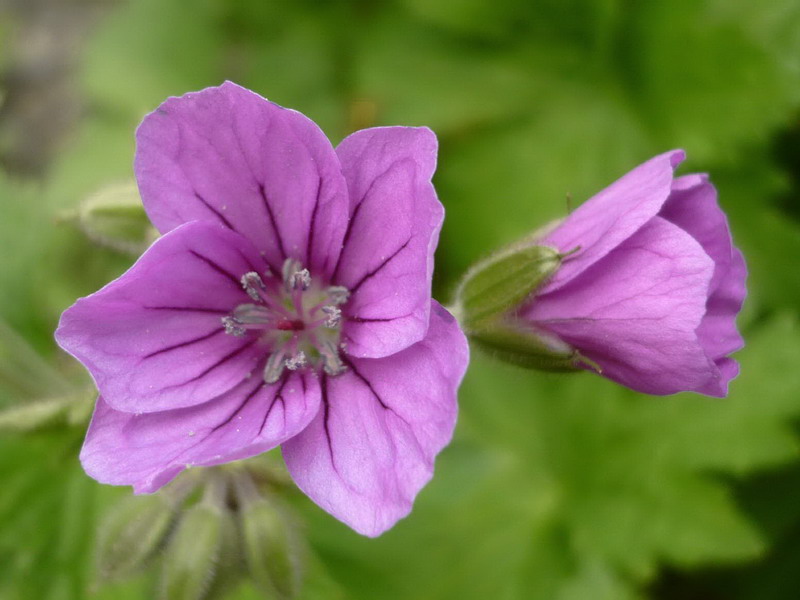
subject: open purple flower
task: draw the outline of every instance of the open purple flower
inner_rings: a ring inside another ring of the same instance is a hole
[[[468,346],[454,318],[431,299],[432,259],[444,213],[430,181],[435,167],[437,140],[427,128],[389,127],[358,131],[334,149],[314,122],[231,83],[227,84],[168,100],[146,118],[138,130],[135,169],[144,205],[154,225],[164,234],[128,272],[96,293],[80,300],[63,314],[56,336],[60,345],[86,365],[101,394],[80,456],[86,472],[103,483],[133,485],[136,492],[154,492],[187,466],[218,464],[259,454],[280,445],[293,479],[317,504],[364,535],[378,535],[408,513],[415,496],[432,475],[434,457],[451,439],[456,417],[456,391],[468,364]]]
[[[727,356],[744,345],[734,322],[745,297],[746,267],[741,253],[733,246],[726,218],[717,203],[716,190],[705,175],[690,175],[674,178],[674,169],[684,158],[684,153],[678,149],[647,161],[586,202],[537,243],[554,247],[566,254],[577,249],[519,313],[528,324],[550,338],[555,347],[565,345],[596,364],[603,375],[633,389],[652,394],[669,394],[681,391],[694,391],[713,396],[726,396],[729,381],[738,374],[738,363]],[[581,362],[585,368],[597,368]]]

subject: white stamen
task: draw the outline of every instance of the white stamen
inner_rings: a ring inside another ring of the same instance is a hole
[[[286,353],[282,350],[277,350],[268,357],[264,370],[263,375],[265,383],[272,384],[278,381],[282,374],[286,363]]]
[[[289,370],[294,371],[307,365],[307,361],[306,356],[303,351],[298,351],[295,355],[286,360],[285,366]]]
[[[327,295],[331,303],[335,305],[341,305],[347,302],[350,295],[350,293],[348,289],[342,286],[332,286],[327,289]]]
[[[236,319],[230,316],[221,317],[221,321],[225,330],[225,333],[231,335],[238,337],[244,336],[246,331]]]
[[[258,290],[262,290],[267,289],[259,274],[255,272],[248,272],[241,277],[241,285],[250,297],[255,301],[261,301],[261,297]]]
[[[347,369],[340,358],[336,344],[329,340],[325,340],[321,344],[319,349],[322,357],[324,371],[329,375],[334,376],[341,374]]]
[[[306,269],[302,269],[295,272],[292,277],[292,288],[295,289],[306,290],[310,287],[311,281],[310,272]]]
[[[342,313],[340,309],[335,306],[326,305],[321,309],[327,316],[324,323],[326,327],[331,328],[335,328],[339,326],[341,322],[341,317]]]
[[[262,305],[250,304],[241,304],[236,307],[233,312],[233,320],[240,324],[261,324],[270,322],[273,314],[268,308]]]
[[[283,268],[283,281],[288,291],[297,290],[305,290],[309,288],[311,283],[311,277],[309,271],[302,267],[301,263],[295,259],[289,258],[284,261]]]

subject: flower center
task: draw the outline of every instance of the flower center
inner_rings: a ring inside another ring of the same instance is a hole
[[[238,337],[257,335],[261,343],[270,348],[263,375],[265,383],[275,383],[285,370],[320,369],[333,376],[340,374],[346,369],[339,354],[342,316],[340,307],[349,299],[349,290],[340,286],[322,286],[312,279],[310,273],[297,260],[287,259],[284,263],[280,280],[269,271],[261,275],[255,272],[245,273],[241,278],[242,287],[253,302],[240,304],[228,315],[221,319],[226,333]]]

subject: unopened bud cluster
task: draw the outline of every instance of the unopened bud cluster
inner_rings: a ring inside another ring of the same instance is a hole
[[[127,498],[112,510],[101,525],[97,547],[97,575],[100,583],[121,580],[150,568],[160,572],[154,597],[166,600],[221,600],[246,577],[265,597],[286,600],[297,597],[301,578],[302,543],[294,519],[276,496],[284,483],[281,475],[268,461],[248,461],[247,463],[188,472],[158,494]]]

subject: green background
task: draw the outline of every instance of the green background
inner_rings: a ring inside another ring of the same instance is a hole
[[[448,212],[437,256],[435,296],[446,303],[459,275],[473,260],[566,212],[566,193],[579,202],[654,154],[679,146],[689,153],[681,172],[710,172],[750,270],[748,299],[739,321],[748,346],[737,355],[743,370],[724,401],[689,394],[663,398],[639,395],[594,376],[538,374],[491,362],[476,352],[460,394],[460,417],[454,441],[440,456],[434,480],[421,492],[412,515],[376,541],[360,537],[303,498],[294,498],[313,551],[303,598],[610,600],[624,599],[791,600],[800,595],[800,267],[800,5],[794,0],[419,0],[326,2],[307,0],[131,0],[39,0],[0,3],[0,94],[0,408],[40,399],[69,400],[87,381],[80,366],[56,349],[51,335],[61,310],[125,270],[134,257],[91,240],[70,215],[83,200],[108,184],[130,180],[135,126],[164,99],[230,79],[315,119],[335,143],[353,129],[376,125],[428,125],[439,135],[440,152],[435,184]],[[34,433],[0,431],[0,599],[152,598],[152,572],[121,582],[99,585],[92,568],[98,518],[130,491],[101,486],[83,474],[77,459],[85,422],[60,414]],[[245,582],[230,598],[258,599],[255,589]]]

